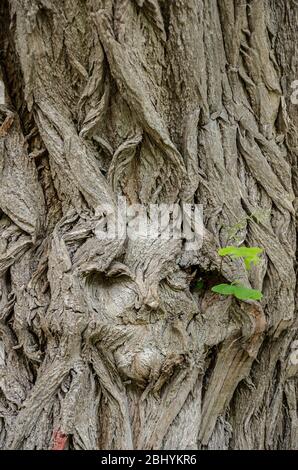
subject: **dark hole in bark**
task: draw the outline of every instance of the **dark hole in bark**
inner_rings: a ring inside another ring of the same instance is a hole
[[[198,266],[192,266],[192,273],[196,273],[195,274],[190,283],[190,290],[192,293],[200,291],[204,292],[211,289],[214,285],[226,282],[226,280],[222,274],[218,271],[214,270],[205,270]]]

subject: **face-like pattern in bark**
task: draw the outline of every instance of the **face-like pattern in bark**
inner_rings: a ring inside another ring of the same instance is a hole
[[[198,308],[189,288],[191,277],[188,273],[181,269],[176,262],[180,247],[180,242],[157,239],[153,240],[133,240],[129,241],[124,259],[120,262],[114,262],[105,274],[91,274],[89,278],[90,302],[96,309],[96,323],[103,324],[100,335],[96,337],[99,347],[106,349],[113,353],[115,363],[124,382],[130,380],[138,386],[144,388],[149,384],[153,386],[160,376],[164,377],[155,388],[161,387],[164,380],[171,375],[176,365],[184,363],[190,348],[191,339],[187,331],[188,324],[196,313]]]

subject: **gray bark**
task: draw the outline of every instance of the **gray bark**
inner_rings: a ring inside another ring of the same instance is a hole
[[[0,7],[1,80],[6,94],[0,106],[0,443],[2,449],[298,449],[297,382],[298,365],[291,361],[297,330],[295,257],[296,253],[295,211],[297,198],[298,106],[290,102],[291,84],[298,76],[298,6],[295,0],[2,0]],[[201,250],[188,253],[180,240],[99,240],[94,231],[106,215],[107,204],[115,217],[117,195],[125,195],[130,204],[192,202],[204,205],[204,241]],[[237,279],[264,292],[262,302],[239,301],[213,293],[210,288],[217,278],[233,281]],[[216,251],[227,244],[263,247],[262,261],[248,273],[242,261],[221,260]],[[202,291],[194,287],[199,276],[206,281]]]

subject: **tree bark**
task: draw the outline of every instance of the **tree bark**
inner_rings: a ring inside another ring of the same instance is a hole
[[[1,1],[0,216],[0,448],[9,449],[298,449],[298,364],[295,349],[297,335],[296,286],[296,238],[295,211],[297,198],[298,106],[291,102],[292,82],[298,78],[298,6],[295,0],[5,0]],[[99,238],[95,231],[107,217],[116,218],[118,195],[125,196],[128,204],[193,203],[204,205],[204,236],[201,250],[186,250],[184,240]],[[214,293],[210,288],[219,279],[240,282],[264,292],[262,301],[241,301]],[[264,248],[261,262],[247,273],[243,262],[218,257],[219,247],[244,245]],[[197,279],[204,279],[203,289],[196,288]]]

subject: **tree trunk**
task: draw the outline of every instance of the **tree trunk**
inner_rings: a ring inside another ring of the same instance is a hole
[[[297,193],[298,105],[291,102],[292,82],[298,78],[298,8],[296,0],[1,0],[0,209],[0,448],[17,449],[298,449],[297,317],[295,307],[295,197]],[[98,227],[117,217],[117,195],[125,196],[128,205],[191,203],[204,205],[204,235],[201,249],[187,251],[185,240],[135,237],[99,238]],[[240,282],[264,292],[262,301],[243,301],[213,293],[210,288],[219,280]],[[242,261],[218,257],[219,247],[244,245],[264,248],[260,263],[247,272]],[[204,279],[203,288],[197,288],[197,279]]]

